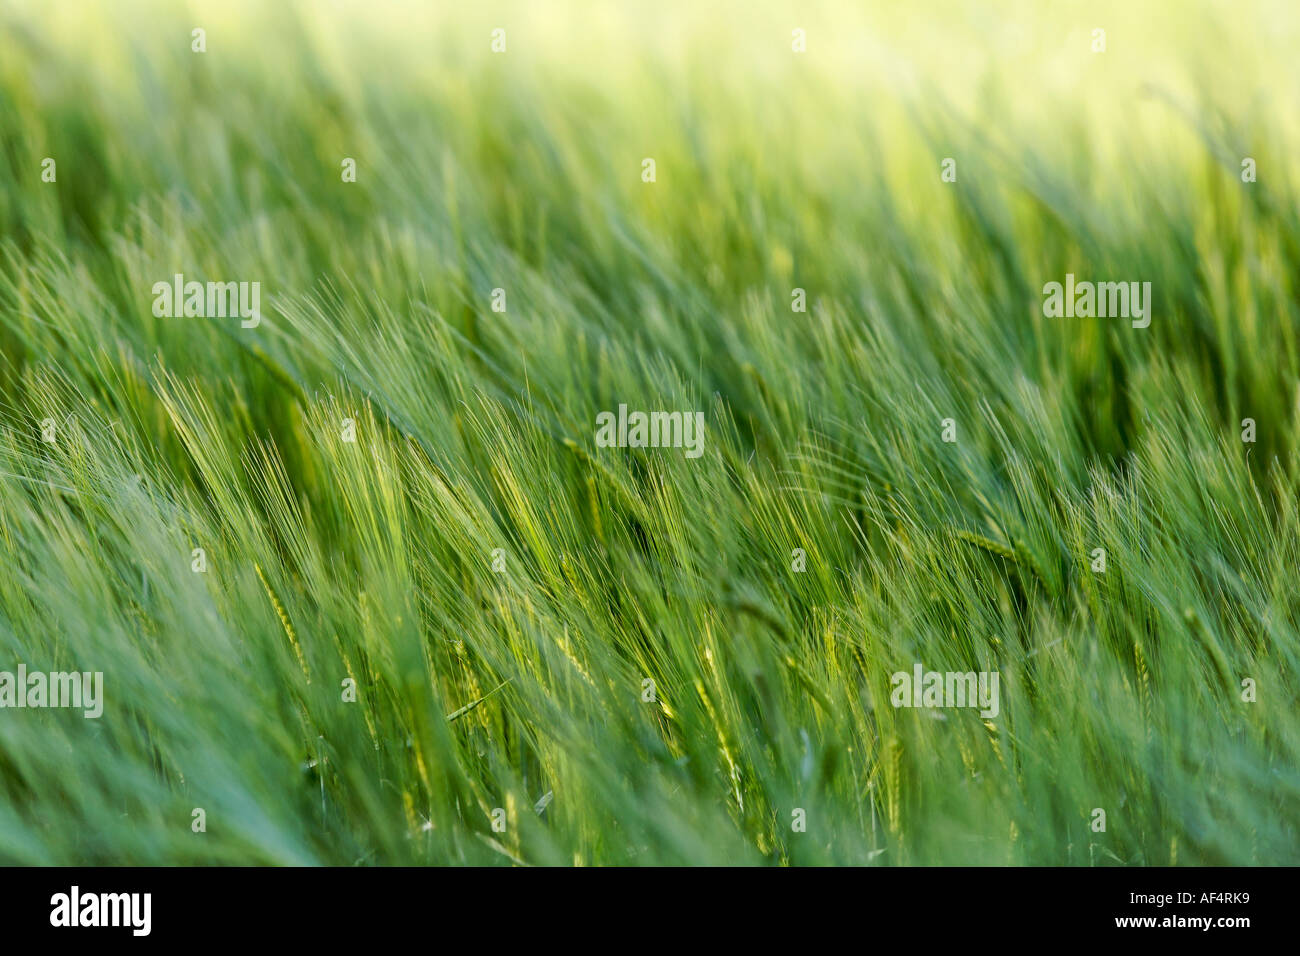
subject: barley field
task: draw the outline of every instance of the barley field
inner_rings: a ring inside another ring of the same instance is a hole
[[[1300,178],[1300,11],[1292,2],[768,2],[197,2],[0,0],[0,862],[19,864],[492,865],[1267,865],[1300,863]],[[929,673],[969,675],[976,700],[929,694]]]

